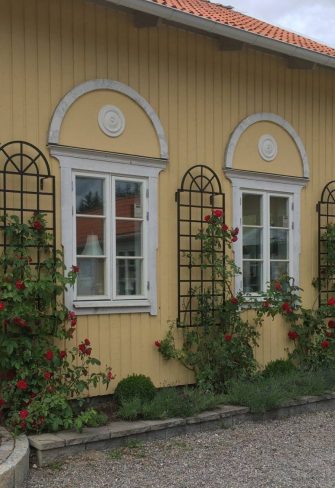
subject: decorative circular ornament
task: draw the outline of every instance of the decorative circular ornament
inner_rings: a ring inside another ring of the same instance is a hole
[[[115,106],[109,105],[105,105],[107,106],[102,107],[99,113],[98,118],[98,122],[101,129],[105,134],[111,137],[118,137],[124,132],[125,128],[125,118],[121,110]]]
[[[275,159],[276,157],[278,152],[278,148],[277,143],[273,136],[272,136],[268,134],[264,134],[266,135],[261,136],[258,143],[258,147],[259,153],[262,159],[266,161],[271,161]]]

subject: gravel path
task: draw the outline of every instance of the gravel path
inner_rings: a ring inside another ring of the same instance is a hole
[[[196,487],[211,488],[221,487],[228,488],[335,488],[335,412],[322,412],[292,417],[285,420],[260,423],[247,423],[234,428],[173,438],[167,441],[159,441],[147,444],[133,443],[128,448],[99,452],[89,451],[48,468],[31,470],[25,488],[192,488]]]

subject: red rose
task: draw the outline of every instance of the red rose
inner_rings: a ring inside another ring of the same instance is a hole
[[[228,230],[228,226],[225,224],[222,225],[222,230],[225,232],[229,231]]]
[[[0,311],[3,311],[5,308],[5,303],[4,302],[0,302]]]
[[[323,349],[327,349],[329,347],[330,343],[328,340],[325,340],[321,342],[321,346]]]
[[[90,345],[90,340],[86,338],[84,341],[84,342],[86,346]]]
[[[161,347],[161,341],[157,340],[156,340],[154,344],[158,349]]]
[[[238,304],[238,298],[233,296],[232,296],[230,300],[231,303],[235,305]]]
[[[239,233],[239,228],[237,227],[231,230],[232,237],[233,236],[237,236]]]
[[[71,320],[71,325],[72,327],[76,326],[77,322],[77,318],[75,318]]]
[[[282,308],[283,312],[287,313],[288,314],[293,312],[293,309],[288,302],[284,302],[282,305]]]
[[[73,265],[72,267],[72,271],[75,273],[79,273],[80,269],[79,266]]]
[[[42,231],[43,225],[39,220],[35,220],[33,223],[33,226],[34,230],[40,231],[41,229]]]
[[[299,336],[299,335],[296,331],[292,331],[292,330],[288,332],[288,335],[289,339],[294,340],[298,338]]]
[[[204,218],[204,219],[205,222],[209,222],[211,218],[211,216],[210,215],[206,215]]]
[[[335,297],[332,297],[328,299],[327,304],[331,306],[334,306],[335,304]]]
[[[21,410],[19,413],[20,418],[22,419],[26,419],[29,415],[29,414],[28,410]]]
[[[24,380],[19,380],[16,384],[17,388],[21,390],[26,390],[28,387],[28,385],[26,381]]]
[[[60,359],[64,359],[67,355],[66,351],[60,351],[59,354]]]
[[[85,354],[90,356],[92,351],[92,348],[87,348],[85,352]]]
[[[266,300],[262,303],[263,308],[269,308],[270,306],[270,302]]]
[[[0,398],[0,408],[6,403],[5,400]]]
[[[23,328],[27,326],[27,324],[26,320],[23,319],[19,317],[14,317],[13,321],[15,325],[17,325]]]
[[[231,242],[236,242],[238,239],[239,238],[235,235],[234,234],[231,240]]]
[[[71,320],[75,319],[76,317],[76,313],[73,311],[69,311],[68,315],[68,319]]]
[[[330,338],[334,336],[334,333],[332,332],[326,332],[326,336]]]
[[[25,283],[21,280],[17,280],[15,284],[16,288],[19,290],[24,290],[26,288]]]
[[[54,356],[53,351],[49,350],[44,354],[44,358],[49,361],[53,361],[52,360]]]
[[[224,335],[224,339],[226,342],[230,342],[231,341],[233,336],[231,335],[233,334],[226,334]]]
[[[44,377],[46,380],[50,380],[52,376],[52,373],[50,372],[45,372],[44,375]]]
[[[113,375],[112,371],[109,371],[107,375],[108,380],[110,381],[114,379],[115,379],[115,375]]]
[[[82,353],[85,353],[86,349],[86,347],[84,343],[83,343],[79,345],[78,348]]]
[[[25,422],[21,422],[20,425],[21,429],[24,430],[27,428],[27,423]]]
[[[221,218],[223,214],[223,211],[219,209],[213,211],[213,215],[218,218]]]

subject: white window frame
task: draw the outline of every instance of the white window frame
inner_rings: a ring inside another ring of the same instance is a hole
[[[270,195],[277,196],[289,197],[290,207],[289,212],[290,220],[289,225],[290,229],[289,244],[290,247],[289,252],[290,264],[289,273],[294,279],[296,285],[299,285],[300,238],[300,208],[301,190],[307,183],[309,178],[277,175],[232,169],[226,169],[225,173],[227,177],[232,183],[233,219],[233,227],[238,227],[242,230],[242,193],[260,194],[266,195],[268,199]],[[236,265],[242,270],[243,258],[242,245],[243,241],[242,234],[233,247]],[[243,276],[240,274],[235,277],[235,293],[243,291]],[[270,280],[270,270],[263,272],[264,282]],[[257,294],[251,293],[246,293],[247,296],[257,296]],[[266,255],[267,264],[270,265],[270,259]]]
[[[50,154],[59,160],[61,169],[62,242],[64,253],[64,260],[66,268],[70,270],[75,263],[75,237],[76,227],[73,219],[75,215],[75,200],[74,179],[76,175],[99,177],[107,176],[113,182],[113,178],[137,180],[145,183],[145,191],[144,200],[146,204],[144,210],[144,219],[146,228],[143,245],[146,261],[144,281],[144,290],[148,294],[139,297],[113,296],[88,299],[76,299],[75,289],[69,289],[65,296],[65,303],[68,308],[75,309],[78,314],[87,315],[91,314],[130,313],[148,312],[152,315],[157,315],[157,296],[156,257],[158,245],[158,174],[166,167],[166,161],[158,159],[124,155],[100,151],[89,150],[57,145],[49,145]],[[111,290],[115,290],[115,279]],[[115,226],[115,220],[111,225]]]

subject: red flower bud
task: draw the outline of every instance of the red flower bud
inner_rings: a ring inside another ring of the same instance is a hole
[[[161,341],[157,340],[154,342],[154,345],[159,349],[161,346]]]
[[[332,297],[328,299],[327,304],[331,306],[334,306],[335,304],[335,297]]]
[[[39,220],[35,220],[33,223],[33,226],[34,230],[41,231],[43,227],[43,225]]]
[[[330,320],[328,323],[328,327],[332,329],[334,329],[335,327],[335,322],[334,320]]]
[[[76,313],[73,311],[69,311],[68,314],[68,319],[71,320],[75,319],[76,317]]]
[[[288,335],[289,339],[294,340],[298,338],[299,336],[299,335],[296,331],[292,331],[292,330],[288,332]]]
[[[206,215],[204,218],[204,219],[205,222],[209,222],[211,218],[211,216],[210,215]]]
[[[274,283],[274,287],[276,291],[280,291],[282,290],[282,286],[280,282],[276,281]]]
[[[92,348],[87,348],[85,352],[86,355],[90,356],[92,351]]]
[[[330,343],[328,340],[325,340],[321,342],[321,346],[323,349],[327,349],[329,347]]]
[[[28,388],[28,384],[27,383],[25,380],[20,380],[16,383],[16,387],[21,390],[26,390]]]
[[[53,351],[49,350],[44,354],[44,358],[48,361],[52,361],[52,360],[54,356]]]
[[[86,338],[84,341],[84,342],[86,346],[90,345],[90,340]]]
[[[0,311],[3,311],[5,308],[5,303],[4,302],[0,302]]]
[[[239,304],[238,303],[238,298],[234,296],[232,296],[230,300],[231,303],[235,305]]]
[[[85,353],[86,349],[86,347],[84,343],[83,343],[79,345],[78,348],[82,353]]]
[[[228,230],[228,226],[225,224],[223,224],[221,228],[222,228],[222,231],[227,232]]]
[[[231,335],[233,334],[228,334],[228,333],[224,335],[224,339],[226,342],[230,342],[231,341],[233,336]]]
[[[20,418],[22,419],[26,419],[29,415],[29,414],[28,410],[21,410],[19,413]]]
[[[112,371],[109,371],[107,375],[108,380],[110,381],[114,379],[115,379],[115,375],[113,375]]]
[[[50,380],[52,376],[52,372],[46,372],[44,373],[44,377],[46,380]]]
[[[6,403],[4,399],[0,398],[0,408]]]
[[[23,319],[19,317],[15,317],[14,316],[13,321],[14,324],[19,326],[23,328],[27,326],[27,324],[26,320]]]
[[[71,320],[71,326],[74,327],[76,326],[77,322],[77,318],[75,318]]]
[[[236,242],[238,239],[239,238],[235,235],[233,235],[231,241],[232,242]]]
[[[64,359],[67,355],[66,351],[60,351],[59,354],[60,359]]]
[[[288,302],[284,302],[282,305],[282,308],[283,312],[287,313],[288,314],[293,312],[293,309]]]
[[[20,290],[24,290],[26,288],[25,283],[21,280],[17,280],[15,284],[16,288],[16,289]]]
[[[72,267],[72,271],[75,273],[79,273],[80,269],[79,266],[73,265]]]
[[[239,228],[237,227],[231,230],[231,234],[234,236],[237,236],[239,233]]]
[[[266,300],[262,303],[263,308],[269,308],[270,306],[270,302]]]

